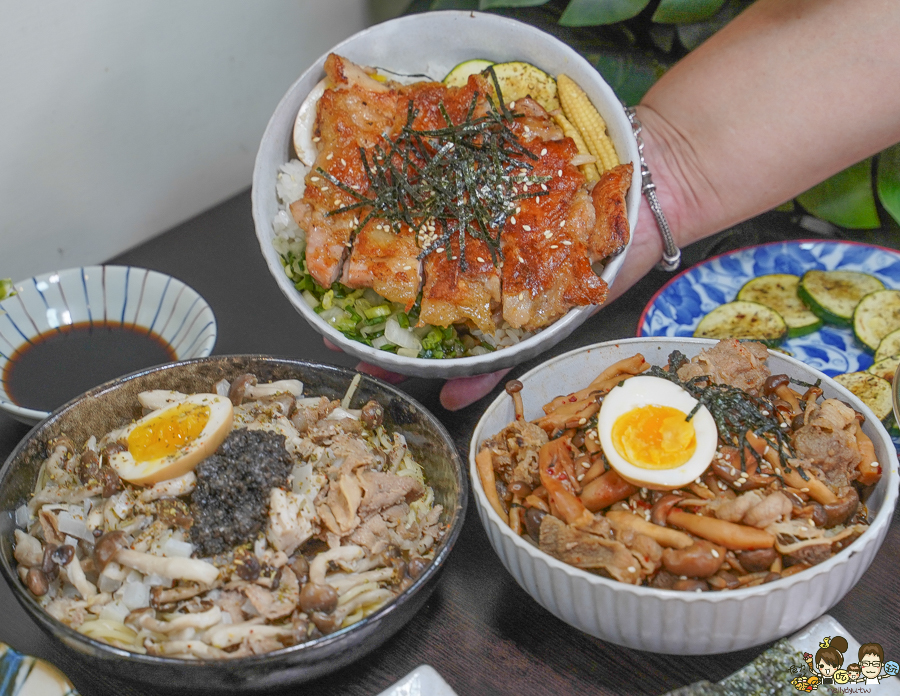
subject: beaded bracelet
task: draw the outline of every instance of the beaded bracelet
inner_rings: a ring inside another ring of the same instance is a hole
[[[657,265],[660,269],[671,272],[677,270],[681,263],[681,251],[675,243],[667,220],[663,212],[656,193],[656,187],[652,180],[651,175],[644,156],[644,144],[641,137],[642,125],[638,118],[634,107],[626,107],[625,110],[632,127],[637,144],[640,164],[642,184],[642,193],[646,198],[663,238],[664,245],[663,258]]]

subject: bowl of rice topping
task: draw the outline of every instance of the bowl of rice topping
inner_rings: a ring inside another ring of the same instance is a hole
[[[791,634],[835,605],[854,586],[875,558],[893,517],[898,495],[898,455],[884,425],[861,401],[836,382],[799,361],[757,343],[686,338],[636,338],[587,346],[557,357],[523,375],[489,406],[473,433],[469,456],[475,503],[491,543],[507,570],[534,600],[568,624],[595,637],[638,650],[671,654],[710,654],[745,649]]]
[[[171,683],[187,689],[253,690],[306,681],[343,667],[380,645],[410,620],[429,595],[461,528],[468,486],[457,451],[444,428],[415,401],[378,380],[340,368],[261,356],[223,356],[173,363],[134,374],[96,388],[52,414],[22,441],[0,471],[0,504],[14,522],[0,534],[0,571],[27,612],[44,630],[97,668],[138,683]]]
[[[253,175],[253,215],[262,253],[281,290],[305,319],[327,339],[362,360],[408,375],[449,378],[492,371],[535,356],[569,335],[602,303],[624,259],[637,214],[640,191],[636,144],[622,105],[596,71],[569,46],[531,26],[493,15],[464,12],[433,12],[408,16],[371,27],[338,45],[312,65],[288,91],[273,115],[261,142]]]

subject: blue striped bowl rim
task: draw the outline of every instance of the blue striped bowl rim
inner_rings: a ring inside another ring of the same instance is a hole
[[[13,355],[40,335],[75,323],[115,322],[152,331],[170,346],[179,360],[210,356],[218,334],[215,316],[205,299],[192,288],[175,278],[153,270],[128,266],[101,265],[74,268],[42,274],[15,284],[15,295],[0,302],[0,409],[24,422],[35,423],[47,416],[47,412],[20,407],[10,400],[3,379],[3,371]]]

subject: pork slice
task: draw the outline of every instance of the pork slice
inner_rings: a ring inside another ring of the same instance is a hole
[[[809,413],[808,422],[794,433],[793,444],[797,455],[814,466],[824,480],[836,489],[845,487],[858,476],[856,469],[861,459],[855,435],[856,420],[854,411],[836,399],[826,399]]]
[[[765,363],[769,351],[761,343],[750,341],[741,342],[735,339],[721,340],[710,349],[702,351],[687,364],[683,365],[677,372],[679,379],[685,381],[700,376],[708,376],[712,382],[736,387],[754,395],[759,394],[765,381],[771,374]]]
[[[409,503],[424,495],[424,487],[422,483],[411,477],[376,471],[364,471],[356,473],[364,493],[358,510],[359,515],[363,518],[391,507],[402,502]]]
[[[365,547],[372,556],[377,555],[386,549],[391,540],[389,530],[383,517],[379,514],[373,514],[351,534],[349,538],[352,543]]]
[[[552,515],[546,515],[541,522],[539,548],[560,560],[576,567],[589,570],[603,571],[616,580],[632,584],[639,584],[642,578],[639,563],[625,545],[620,542],[582,531],[566,524]]]

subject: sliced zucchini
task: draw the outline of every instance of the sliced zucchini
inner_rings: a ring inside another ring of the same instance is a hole
[[[544,71],[528,63],[518,61],[494,64],[493,69],[499,83],[504,101],[508,104],[524,97],[530,96],[549,112],[561,108],[558,98],[556,80]]]
[[[900,355],[896,355],[876,362],[868,368],[867,372],[874,374],[892,383],[898,367],[900,364]]]
[[[735,301],[721,305],[702,318],[693,335],[697,337],[715,338],[720,339],[727,338],[750,339],[757,340],[773,346],[778,344],[786,337],[788,330],[786,323],[778,312],[760,303],[745,301]]]
[[[798,294],[801,300],[806,303],[810,310],[826,322],[851,327],[853,313],[860,300],[869,293],[884,289],[883,283],[875,277],[865,273],[850,271],[828,271],[810,270],[803,275],[798,286]]]
[[[892,401],[891,384],[884,379],[868,372],[854,372],[835,376],[834,380],[846,388],[868,406],[879,420],[884,420],[892,414]]]
[[[442,82],[448,87],[460,87],[465,86],[470,75],[480,73],[495,63],[485,59],[472,59],[463,62],[455,66],[445,77]]]
[[[876,363],[895,355],[900,355],[900,328],[886,335],[881,341],[875,353],[874,359]]]
[[[802,336],[817,330],[822,324],[822,320],[808,309],[806,305],[800,300],[797,291],[800,280],[799,276],[791,274],[768,274],[750,280],[739,290],[736,300],[755,302],[765,305],[779,313],[788,327],[788,337]]]
[[[866,347],[873,352],[877,350],[883,338],[900,328],[900,290],[880,290],[869,294],[861,299],[853,314],[853,328],[855,336]]]

